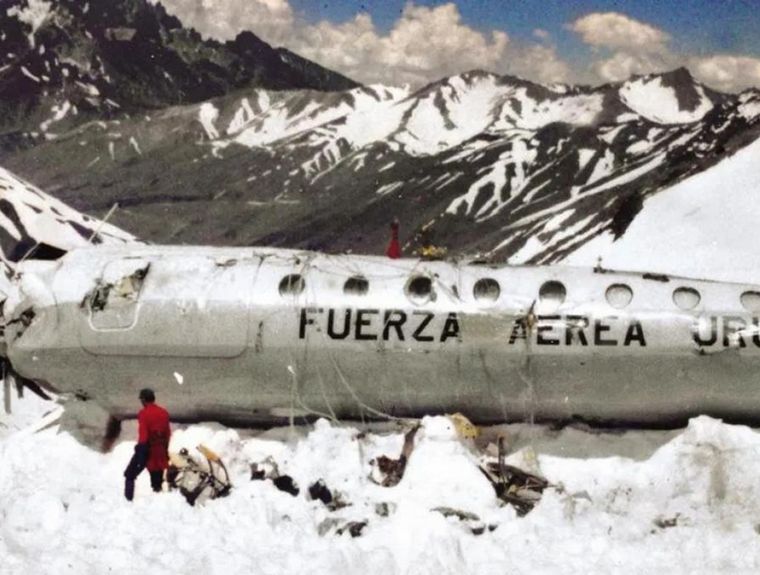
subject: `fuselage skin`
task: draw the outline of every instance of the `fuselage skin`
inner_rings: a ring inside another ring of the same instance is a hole
[[[459,412],[479,421],[584,419],[605,422],[665,424],[703,413],[738,420],[756,420],[760,414],[760,342],[757,286],[575,268],[485,265],[346,255],[337,256],[277,249],[133,246],[75,250],[56,262],[25,262],[20,268],[20,281],[5,306],[7,356],[15,371],[56,391],[97,402],[117,417],[134,416],[138,389],[151,386],[175,418],[231,420],[256,424],[305,414],[347,418],[398,416]]]

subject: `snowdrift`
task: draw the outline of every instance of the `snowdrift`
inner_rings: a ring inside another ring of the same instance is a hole
[[[692,420],[686,429],[674,432],[601,433],[569,428],[559,432],[524,425],[485,429],[479,443],[505,433],[513,454],[508,461],[525,466],[533,461],[553,484],[530,514],[519,518],[513,508],[500,505],[489,483],[476,467],[476,446],[458,437],[448,417],[424,418],[404,477],[396,487],[384,488],[370,481],[372,459],[382,454],[398,454],[403,434],[391,424],[370,434],[353,426],[319,421],[313,426],[254,433],[209,424],[175,428],[171,450],[204,443],[223,456],[232,474],[234,489],[228,497],[191,508],[177,492],[150,493],[147,476],[139,478],[135,503],[122,500],[122,471],[132,453],[134,426],[126,426],[121,443],[108,455],[95,452],[54,427],[35,433],[20,428],[16,414],[4,417],[0,437],[0,549],[4,573],[200,572],[209,573],[282,573],[306,570],[310,573],[531,573],[654,572],[666,566],[671,573],[755,571],[760,564],[758,459],[760,435],[753,430],[703,417]],[[301,489],[296,497],[279,490],[269,481],[250,481],[250,463],[271,456]],[[320,479],[348,505],[333,511],[305,494],[309,485]],[[471,522],[433,510],[445,506],[476,515],[486,528],[477,536]],[[337,530],[351,520],[367,522],[357,538]],[[49,409],[45,403],[26,407],[26,411]]]

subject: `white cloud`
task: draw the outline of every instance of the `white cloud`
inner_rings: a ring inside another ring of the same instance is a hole
[[[686,64],[700,81],[719,90],[734,91],[760,84],[760,58],[732,55],[700,57],[677,54],[669,49],[669,33],[619,12],[594,12],[578,18],[567,26],[598,53],[586,71],[573,70],[558,54],[549,30],[533,29],[534,42],[512,42],[505,31],[485,33],[465,24],[454,1],[434,7],[419,6],[409,2],[387,33],[378,30],[369,13],[360,13],[350,20],[338,23],[324,21],[314,24],[301,20],[287,0],[161,0],[168,10],[206,36],[222,40],[233,39],[240,31],[249,30],[275,46],[284,46],[303,56],[364,83],[412,84],[416,86],[471,69],[480,69],[512,74],[544,83],[577,81],[581,72],[585,81],[621,81],[633,75],[660,72]]]
[[[617,12],[610,12],[600,13],[591,13],[576,20],[569,25],[570,29],[580,35],[584,43],[594,46],[640,52],[656,52],[664,50],[670,37],[666,32],[650,25]]]
[[[476,69],[515,73],[534,80],[550,82],[568,80],[569,68],[559,58],[554,47],[544,44],[549,38],[548,31],[536,30],[536,37],[542,40],[542,44],[524,44],[514,47],[505,31],[484,33],[465,24],[455,3],[451,2],[435,7],[419,6],[409,2],[387,34],[378,30],[369,13],[360,13],[350,20],[339,23],[324,21],[314,24],[303,22],[297,16],[287,0],[162,0],[167,9],[205,36],[224,40],[234,38],[239,31],[250,30],[269,43],[286,47],[303,56],[364,83],[412,84],[416,86],[467,70]]]
[[[696,58],[690,58],[689,66],[696,78],[708,85],[721,91],[738,91],[755,86],[760,86],[760,59],[746,56],[726,55],[715,55],[710,57]]]
[[[545,84],[550,84],[560,82],[572,82],[572,72],[568,64],[559,57],[554,46],[533,44],[531,45],[517,46],[508,52],[506,67],[500,68],[511,74]]]
[[[292,8],[287,0],[160,0],[170,13],[177,15],[185,26],[193,27],[204,36],[222,40],[234,39],[241,31],[252,30],[265,41],[277,44],[281,43],[294,26],[295,18]],[[159,0],[149,0],[155,3]]]
[[[369,14],[360,14],[348,22],[337,24],[324,21],[314,26],[306,26],[286,45],[302,55],[363,82],[409,83],[416,85],[474,68],[495,69],[503,59],[509,40],[507,33],[496,31],[487,35],[463,24],[458,9],[452,2],[433,8],[407,4],[401,15],[387,35],[379,34]]]
[[[615,82],[624,80],[635,74],[646,74],[666,71],[675,68],[679,65],[670,54],[665,53],[657,54],[618,52],[610,57],[594,62],[593,69],[601,80],[608,82]]]

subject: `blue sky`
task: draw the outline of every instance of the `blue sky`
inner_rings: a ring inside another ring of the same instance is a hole
[[[658,72],[686,65],[699,80],[719,90],[734,91],[760,85],[760,0],[691,1],[635,0],[411,0],[162,0],[169,10],[207,36],[228,40],[246,28],[274,45],[280,45],[360,81],[418,85],[467,70],[477,68],[522,76],[539,82],[598,83],[623,80],[633,74]]]
[[[565,25],[588,13],[613,11],[620,12],[663,29],[673,36],[674,43],[682,50],[692,52],[726,52],[760,56],[760,0],[687,0],[683,1],[653,0],[574,0],[455,0],[465,23],[482,31],[503,30],[513,37],[529,40],[536,28],[545,29],[554,36],[559,49],[566,53],[580,54],[588,52],[586,48]],[[369,12],[380,31],[388,32],[404,10],[407,0],[369,0],[361,1],[291,0],[290,5],[312,23],[321,20],[336,22],[352,19],[358,12]],[[446,0],[415,0],[416,5],[432,7],[450,3]]]

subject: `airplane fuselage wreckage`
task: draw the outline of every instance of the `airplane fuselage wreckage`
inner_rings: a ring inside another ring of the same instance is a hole
[[[138,390],[150,386],[176,419],[212,419],[257,424],[303,415],[358,418],[461,412],[480,422],[521,419],[662,424],[704,413],[736,420],[758,420],[760,406],[760,286],[578,268],[515,266],[312,253],[277,249],[144,246],[79,248],[54,261],[25,261],[18,265],[4,304],[5,350],[11,371],[47,390],[97,403],[117,418],[135,416]]]

